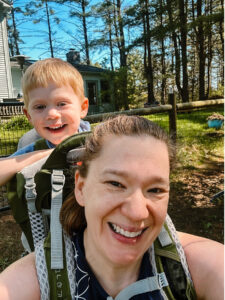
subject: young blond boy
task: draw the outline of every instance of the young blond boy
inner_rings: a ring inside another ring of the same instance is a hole
[[[90,130],[90,123],[80,120],[86,116],[88,109],[88,100],[84,95],[83,80],[81,75],[73,66],[66,62],[56,58],[49,58],[35,63],[28,68],[23,78],[22,85],[24,101],[24,112],[30,122],[34,127],[39,136],[45,139],[48,148],[53,148],[66,138],[78,132]],[[21,149],[14,153],[13,156],[22,154],[34,151],[34,142],[32,144]]]
[[[60,143],[66,138],[79,132],[90,130],[90,123],[80,120],[87,115],[88,109],[88,99],[84,97],[83,79],[79,72],[70,64],[58,58],[49,58],[35,63],[28,68],[25,73],[22,81],[22,85],[24,101],[24,112],[36,131],[40,137],[44,138],[46,143],[46,148],[53,148]],[[17,172],[27,165],[49,154],[50,150],[37,151],[32,155],[27,153],[35,151],[35,142],[34,142],[16,151],[10,158],[0,159],[0,186],[5,183]]]

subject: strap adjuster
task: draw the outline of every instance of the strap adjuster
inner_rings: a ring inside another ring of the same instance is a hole
[[[31,213],[35,213],[37,211],[36,209],[35,202],[37,195],[36,189],[36,185],[34,181],[34,177],[30,178],[28,178],[26,179],[25,188],[26,192],[25,193],[25,197],[27,201],[28,209]]]
[[[65,177],[62,171],[63,170],[53,170],[52,174],[51,179],[52,188],[56,191],[60,191],[63,187],[65,182]]]
[[[158,282],[160,289],[169,285],[165,274],[164,272],[162,273],[158,273],[157,276]]]

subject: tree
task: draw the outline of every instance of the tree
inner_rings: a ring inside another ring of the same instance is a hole
[[[88,27],[87,22],[88,24],[88,19],[91,15],[91,13],[89,9],[89,1],[87,0],[58,0],[57,3],[64,4],[70,4],[70,10],[69,14],[70,18],[77,18],[81,21],[82,25],[83,36],[85,53],[85,61],[87,65],[90,65],[90,46],[88,34]],[[76,36],[76,28],[73,28],[73,35]]]
[[[34,1],[30,1],[27,5],[26,3],[24,15],[29,16],[32,18],[34,24],[38,24],[41,22],[43,22],[47,24],[47,32],[48,38],[47,40],[49,44],[50,54],[51,52],[51,57],[54,57],[54,53],[53,38],[54,33],[52,30],[51,20],[51,16],[55,14],[53,9],[49,7],[48,0],[38,0]]]
[[[110,68],[113,72],[114,70],[114,51],[115,37],[114,39],[115,34],[113,24],[114,18],[113,20],[114,14],[114,6],[111,2],[110,0],[105,0],[107,1],[101,2],[97,6],[93,7],[94,14],[96,18],[101,18],[103,21],[104,26],[102,26],[98,29],[98,33],[100,33],[100,37],[96,38],[94,42],[92,42],[92,46],[97,48],[102,47],[100,48],[105,47],[109,48],[110,58],[109,57],[110,64]]]
[[[128,101],[127,86],[127,56],[125,44],[124,25],[124,24],[121,11],[121,1],[119,0],[113,0],[114,10],[114,23],[115,33],[117,44],[119,50],[120,68],[120,72],[123,76],[120,76],[122,90],[121,91],[121,96],[123,100],[123,105],[125,110],[129,109]]]

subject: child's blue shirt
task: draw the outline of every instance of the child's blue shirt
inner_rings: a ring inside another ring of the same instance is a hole
[[[35,142],[33,142],[18,150],[10,156],[13,157],[27,153],[29,153],[35,151]],[[90,123],[86,121],[81,120],[80,125],[78,129],[79,134],[81,132],[90,131],[91,129]],[[47,140],[45,140],[47,145],[49,149],[55,148],[55,145],[50,142]]]

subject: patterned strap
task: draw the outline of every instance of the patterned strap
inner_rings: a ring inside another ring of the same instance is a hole
[[[51,219],[50,223],[51,239],[51,269],[63,269],[63,256],[62,235],[62,227],[60,221],[60,210],[62,205],[63,193],[63,188],[65,181],[65,177],[62,170],[53,170],[52,176],[51,178],[52,184],[52,188],[51,211]]]

